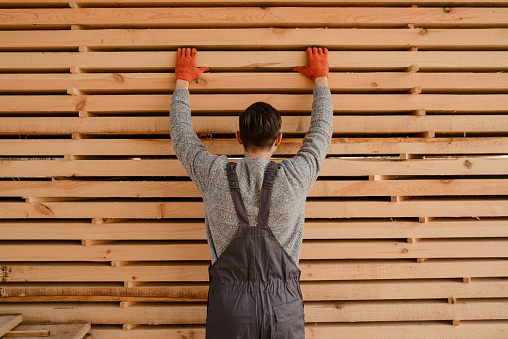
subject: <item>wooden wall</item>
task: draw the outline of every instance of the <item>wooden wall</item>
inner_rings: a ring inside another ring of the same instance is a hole
[[[197,47],[198,64],[212,69],[190,86],[194,126],[211,152],[240,157],[243,149],[233,140],[239,113],[254,101],[268,101],[282,112],[285,139],[276,156],[282,158],[295,154],[309,125],[313,83],[290,68],[305,64],[305,48],[312,45],[330,48],[330,84],[334,106],[334,135],[329,154],[308,199],[305,230],[300,262],[308,338],[508,338],[508,43],[508,0],[414,0],[316,0],[219,1],[191,0],[87,0],[72,2],[60,0],[0,0],[0,313],[22,312],[26,322],[58,322],[91,321],[94,338],[204,338],[209,256],[204,229],[203,206],[197,191],[174,155],[169,134],[169,106],[174,84],[174,67],[177,47]]]

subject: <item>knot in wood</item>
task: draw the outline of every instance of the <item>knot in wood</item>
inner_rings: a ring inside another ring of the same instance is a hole
[[[113,74],[114,81],[118,83],[124,83],[125,81],[124,77],[120,74],[117,73]]]
[[[468,161],[470,160],[465,160],[463,165],[467,168],[469,169],[472,168],[472,162]]]
[[[39,213],[43,215],[49,216],[54,214],[53,212],[49,207],[45,205],[40,203],[36,203],[34,206],[35,210]]]
[[[79,99],[76,103],[75,108],[76,111],[80,111],[84,109],[86,105],[86,99],[84,98]]]
[[[449,13],[453,10],[449,7],[444,7],[443,10],[444,11],[442,12]]]
[[[421,35],[425,35],[427,32],[427,30],[423,28],[422,28],[419,33]]]

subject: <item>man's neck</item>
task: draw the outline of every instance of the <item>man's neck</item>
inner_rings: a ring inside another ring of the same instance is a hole
[[[268,160],[269,161],[271,161],[271,159],[273,152],[269,151],[256,151],[252,152],[246,151],[244,153],[244,157],[247,158],[264,158]]]

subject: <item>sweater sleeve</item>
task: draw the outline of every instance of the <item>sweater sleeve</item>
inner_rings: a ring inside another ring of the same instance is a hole
[[[289,159],[287,163],[291,168],[291,172],[298,175],[300,181],[304,189],[308,191],[319,175],[321,165],[325,158],[330,146],[333,129],[333,108],[330,89],[326,86],[316,86],[313,92],[313,100],[310,126],[303,140],[303,144],[293,159]]]
[[[219,156],[210,154],[197,135],[193,130],[191,116],[191,109],[189,103],[189,91],[186,89],[175,89],[171,100],[170,113],[170,135],[175,153],[177,157],[202,195],[206,194],[209,184],[210,172],[214,162]]]

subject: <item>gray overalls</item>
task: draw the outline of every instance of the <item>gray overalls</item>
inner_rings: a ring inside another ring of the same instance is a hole
[[[233,240],[214,264],[209,266],[209,287],[206,326],[206,339],[288,338],[295,339],[304,338],[304,307],[299,282],[301,272],[276,239],[268,225],[268,220],[272,186],[279,166],[271,161],[266,168],[262,187],[258,226],[250,226],[246,210],[240,192],[235,163],[228,163],[227,168],[230,189],[240,226]]]

